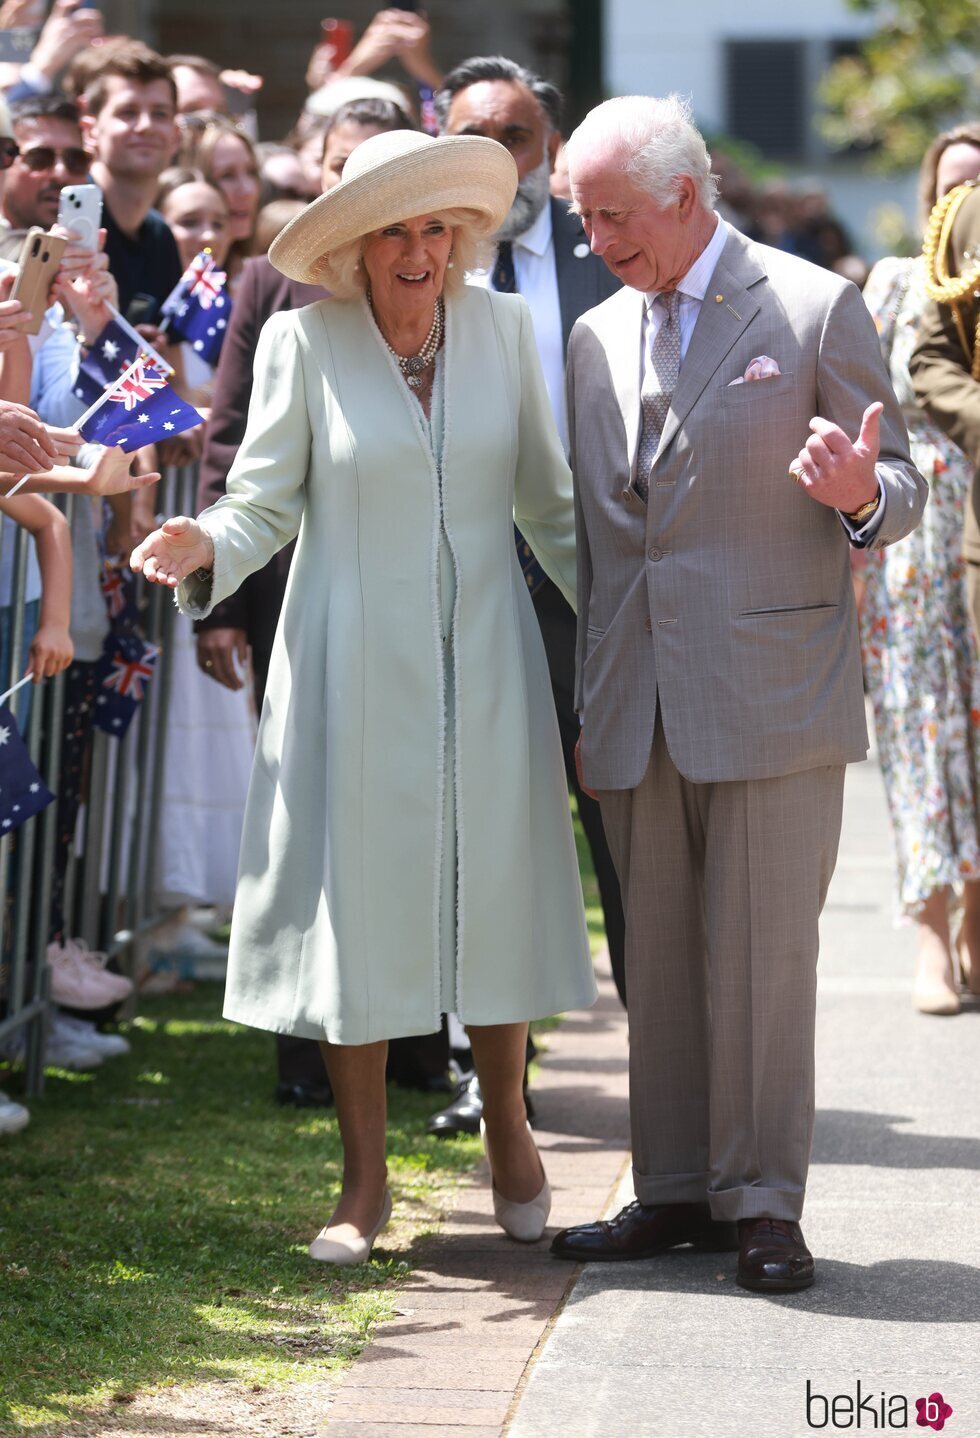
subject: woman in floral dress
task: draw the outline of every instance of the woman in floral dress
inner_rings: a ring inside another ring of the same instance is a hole
[[[891,258],[876,263],[863,293],[879,331],[884,357],[908,427],[913,461],[930,483],[930,498],[920,527],[904,540],[867,557],[861,631],[867,687],[873,704],[880,759],[895,836],[899,910],[918,924],[919,936],[913,1002],[925,1014],[954,1014],[961,1009],[952,956],[957,947],[963,981],[980,993],[980,658],[968,609],[961,549],[964,504],[973,473],[966,458],[917,406],[907,367],[926,293],[923,261]],[[955,186],[980,174],[980,124],[940,134],[927,153],[919,176],[925,221],[934,202]],[[956,945],[952,935],[952,914],[962,908]]]

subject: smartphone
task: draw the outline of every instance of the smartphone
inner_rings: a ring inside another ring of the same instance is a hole
[[[51,235],[37,226],[27,231],[20,253],[18,274],[13,286],[10,298],[19,301],[29,313],[17,327],[27,334],[34,335],[39,333],[49,302],[49,293],[58,271],[67,242],[64,238]]]
[[[90,184],[64,186],[60,192],[57,225],[71,231],[78,242],[94,249],[98,246],[98,234],[102,219],[103,195],[99,185]]]
[[[350,21],[343,19],[328,18],[321,21],[322,37],[318,46],[328,50],[331,68],[335,70],[338,66],[348,59],[352,51],[354,42],[354,27]]]
[[[26,64],[38,40],[39,30],[26,27],[0,29],[0,62],[20,64]]]

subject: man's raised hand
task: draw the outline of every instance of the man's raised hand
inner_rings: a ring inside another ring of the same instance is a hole
[[[811,436],[790,466],[790,473],[810,497],[845,514],[852,514],[878,495],[878,484],[875,467],[880,449],[880,416],[885,406],[877,401],[865,409],[857,439],[853,443],[838,425],[816,416],[810,422]]]

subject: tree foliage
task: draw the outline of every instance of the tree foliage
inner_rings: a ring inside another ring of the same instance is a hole
[[[980,117],[980,8],[974,0],[848,0],[854,11],[879,17],[877,28],[860,44],[858,54],[836,60],[824,78],[821,91],[826,111],[820,123],[824,136],[834,147],[856,146],[874,148],[873,162],[883,170],[905,169],[917,165],[935,133],[963,119]]]

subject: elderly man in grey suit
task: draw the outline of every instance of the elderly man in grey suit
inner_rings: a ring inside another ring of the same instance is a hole
[[[612,1220],[565,1230],[553,1242],[556,1255],[581,1260],[651,1257],[678,1245],[739,1250],[737,1281],[752,1290],[792,1291],[813,1283],[814,1264],[800,1229],[814,1112],[813,1054],[818,921],[838,852],[844,768],[868,750],[848,547],[877,548],[907,535],[921,517],[927,486],[910,461],[906,435],[867,311],[855,286],[798,259],[750,242],[716,215],[709,155],[682,101],[620,98],[593,109],[568,143],[572,198],[593,248],[627,287],[579,319],[569,348],[569,415],[579,523],[578,706],[584,781],[597,793],[624,895],[635,1201]]]

